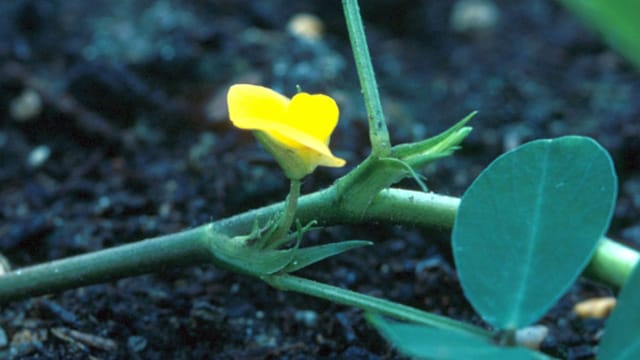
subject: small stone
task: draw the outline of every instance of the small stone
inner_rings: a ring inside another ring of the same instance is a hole
[[[311,328],[316,326],[318,318],[318,316],[317,312],[310,310],[300,310],[295,313],[295,317],[296,321],[303,323],[306,326]]]
[[[5,348],[8,344],[8,339],[5,331],[1,326],[0,329],[0,348]]]
[[[10,113],[13,119],[20,122],[26,122],[33,119],[38,116],[39,116],[42,110],[42,100],[39,93],[32,89],[25,89],[20,95],[12,100],[10,104]]]
[[[601,297],[599,298],[593,298],[582,301],[578,303],[574,306],[573,310],[579,317],[584,318],[594,318],[601,319],[607,317],[614,308],[617,300],[613,297]]]
[[[549,330],[546,326],[542,325],[535,325],[531,326],[517,330],[515,336],[517,344],[531,349],[538,350],[540,349],[540,346],[547,336],[549,332]]]
[[[43,165],[49,158],[51,154],[51,149],[46,145],[40,145],[35,148],[29,153],[27,161],[28,165],[33,168],[37,168]]]
[[[453,7],[450,19],[450,26],[455,32],[466,33],[479,32],[489,30],[495,27],[499,19],[499,10],[493,2],[485,0],[459,0]]]
[[[11,266],[7,258],[0,253],[0,276],[11,271]]]
[[[300,13],[293,16],[289,21],[287,25],[287,31],[292,35],[296,37],[308,40],[316,40],[322,38],[324,31],[324,25],[321,19],[314,15],[306,13]]]
[[[111,199],[110,200],[109,196],[104,195],[99,197],[97,202],[95,206],[95,209],[97,213],[101,214],[105,212],[112,206]]]
[[[233,283],[229,289],[230,293],[234,294],[238,293],[240,289],[240,285],[237,283]]]
[[[130,336],[127,340],[127,344],[129,348],[130,349],[135,352],[139,352],[143,351],[146,347],[147,345],[147,341],[145,337],[141,336]]]
[[[48,337],[47,335],[47,331],[43,329],[41,330],[33,331],[29,329],[22,329],[13,334],[10,345],[11,346],[10,353],[16,357],[26,356],[31,354],[38,348],[42,347],[42,343],[46,341]]]

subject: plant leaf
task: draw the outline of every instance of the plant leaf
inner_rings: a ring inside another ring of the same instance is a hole
[[[298,249],[293,257],[293,260],[282,270],[285,272],[293,272],[310,265],[330,257],[355,248],[372,245],[372,242],[360,240],[352,240],[350,241],[346,241],[315,246]]]
[[[577,278],[588,262],[611,219],[617,191],[617,181],[612,161],[606,151],[592,139],[576,136],[569,136],[551,140],[538,140],[521,146],[501,156],[480,174],[461,199],[452,234],[453,252],[463,290],[474,307],[488,323],[498,328],[511,329],[527,326],[541,317]]]
[[[640,309],[638,306],[640,303],[640,266],[636,265],[634,270],[622,290],[620,294],[615,308],[607,322],[604,335],[601,342],[598,353],[598,358],[612,360],[629,360],[640,359]]]
[[[575,13],[583,18],[587,23],[600,32],[607,41],[623,55],[629,60],[635,63],[636,67],[640,70],[640,43],[637,38],[640,36],[640,26],[638,26],[638,14],[640,14],[640,2],[636,0],[617,0],[613,1],[605,0],[563,0],[562,2]]]
[[[512,360],[551,359],[543,354],[521,347],[500,347],[481,337],[456,331],[449,331],[421,325],[403,323],[386,320],[377,315],[368,314],[367,319],[382,335],[402,353],[412,357],[443,360],[448,359],[479,359]]]

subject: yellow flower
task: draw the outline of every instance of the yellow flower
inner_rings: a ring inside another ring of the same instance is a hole
[[[274,157],[290,179],[300,179],[311,172],[318,166],[341,167],[345,165],[345,160],[335,157],[328,147],[330,136],[337,124],[339,115],[339,110],[334,100],[329,96],[318,94],[299,93],[290,99],[266,87],[247,84],[237,84],[230,87],[227,97],[230,119],[235,126],[241,129],[254,130],[257,138]]]

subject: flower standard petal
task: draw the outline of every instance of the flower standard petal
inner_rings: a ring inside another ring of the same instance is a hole
[[[286,97],[268,88],[260,86],[247,84],[237,84],[230,87],[227,96],[229,115],[230,119],[235,126],[242,129],[254,129],[252,121],[267,121],[280,122],[285,116],[290,100]]]

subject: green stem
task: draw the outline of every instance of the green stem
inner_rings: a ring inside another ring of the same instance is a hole
[[[314,220],[318,221],[318,225],[325,226],[340,224],[360,224],[370,222],[388,222],[405,225],[415,225],[424,227],[452,228],[459,203],[459,198],[434,193],[397,189],[390,189],[384,190],[374,196],[366,211],[357,213],[347,211],[341,206],[335,187],[299,197],[297,212],[297,218],[303,223]],[[240,214],[215,222],[220,227],[237,234],[249,231],[255,218],[260,222],[266,221],[282,209],[283,203],[277,203]]]
[[[284,211],[277,229],[270,237],[267,244],[267,247],[275,249],[282,245],[288,241],[287,235],[296,217],[296,210],[300,193],[301,181],[299,180],[291,180],[290,185],[290,190],[285,202]]]
[[[585,270],[584,275],[595,280],[608,284],[617,288],[621,288],[625,283],[638,261],[640,256],[637,251],[617,242],[605,237],[601,241],[589,264]]]
[[[300,221],[307,222],[316,219],[320,225],[353,224],[360,224],[374,222],[388,222],[396,224],[429,228],[434,227],[448,229],[453,227],[456,213],[460,202],[459,198],[432,193],[397,189],[390,189],[384,190],[374,197],[366,210],[361,214],[356,214],[351,211],[346,211],[339,206],[333,188],[329,188],[300,198],[297,214]],[[638,251],[608,238],[604,237],[601,241],[589,265],[585,271],[585,276],[602,282],[615,288],[621,288],[630,274],[639,257]],[[282,203],[269,206],[235,216],[222,221],[221,224],[230,228],[242,228],[248,226],[255,217],[266,219],[281,208]]]
[[[222,244],[225,240],[215,241],[217,234],[247,234],[255,221],[266,221],[283,210],[284,204],[278,203],[185,231],[146,240],[12,271],[0,276],[0,304],[10,301],[65,290],[159,270],[170,266],[191,265],[212,261],[218,266],[225,267],[225,260],[212,253],[212,243]],[[459,202],[458,198],[423,192],[395,189],[384,190],[374,197],[366,212],[358,216],[337,206],[335,188],[330,188],[300,197],[296,214],[298,219],[304,223],[316,219],[320,225],[357,224],[376,222],[391,222],[397,224],[446,228],[452,228]],[[622,287],[638,260],[638,251],[625,246],[604,237],[584,275],[618,288]]]
[[[370,139],[373,156],[386,156],[390,154],[391,150],[391,146],[388,132],[383,112],[375,76],[366,40],[366,38],[357,0],[342,0],[343,7],[353,53],[368,116]]]
[[[196,228],[178,233],[145,240],[108,249],[45,263],[13,271],[0,276],[0,305],[14,300],[56,292],[141,274],[177,266],[190,266],[211,261],[211,255],[209,250],[210,230],[210,225],[204,225]]]
[[[407,225],[412,225],[429,228],[432,227],[449,229],[453,227],[457,210],[460,203],[460,199],[456,197],[441,195],[436,193],[396,189],[388,189],[382,191],[374,198],[365,215],[367,221],[383,221]]]
[[[374,312],[400,320],[409,321],[435,327],[459,331],[470,332],[488,338],[492,337],[490,333],[481,328],[444,317],[433,314],[408,306],[341,288],[299,277],[283,274],[285,275],[274,275],[264,278],[265,281],[275,288],[286,291],[292,291],[331,301],[332,302],[344,305],[351,306],[364,310]]]

